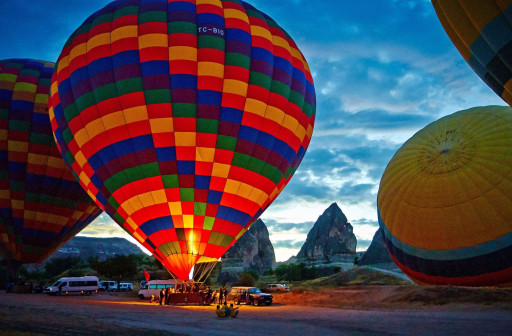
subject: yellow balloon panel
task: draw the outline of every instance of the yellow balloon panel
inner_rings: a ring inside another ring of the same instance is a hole
[[[436,121],[418,132],[401,147],[389,163],[382,177],[378,197],[379,222],[386,246],[392,258],[405,273],[419,284],[472,285],[500,285],[512,282],[512,111],[510,107],[489,106],[475,108],[459,112]]]
[[[484,114],[479,107],[444,118],[420,131],[399,150],[389,164],[381,181],[379,196],[379,207],[383,221],[387,223],[389,231],[400,241],[409,243],[411,239],[418,248],[443,249],[461,248],[484,243],[507,234],[512,229],[512,222],[508,225],[488,226],[472,235],[463,235],[464,225],[473,226],[482,220],[488,223],[502,222],[506,218],[512,219],[512,195],[509,188],[512,182],[512,113],[508,108],[498,107],[487,107]],[[407,227],[396,224],[407,219]]]

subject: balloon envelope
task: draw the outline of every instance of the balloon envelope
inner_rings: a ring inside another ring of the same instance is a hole
[[[477,1],[455,0],[431,0],[438,17],[446,32],[463,57],[482,80],[496,93],[510,105],[512,104],[512,0],[493,0]]]
[[[308,65],[292,39],[269,17],[243,1],[200,0],[194,1],[114,1],[89,17],[69,39],[62,51],[52,83],[50,111],[54,133],[63,155],[89,194],[119,224],[155,255],[176,277],[187,280],[194,263],[216,261],[253,223],[285,187],[304,156],[312,135],[315,112],[315,93]]]
[[[400,148],[389,163],[381,179],[378,198],[379,222],[387,248],[397,265],[410,277],[418,283],[480,286],[512,283],[512,107],[489,106],[475,108],[459,112],[432,123],[417,133]]]
[[[24,263],[39,263],[79,232],[99,214],[100,210],[81,188],[62,158],[54,140],[48,114],[48,95],[54,63],[25,59],[0,60],[0,251],[10,266]]]

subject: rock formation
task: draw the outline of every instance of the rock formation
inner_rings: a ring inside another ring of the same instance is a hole
[[[237,280],[240,274],[244,271],[254,270],[257,273],[262,274],[268,270],[274,269],[276,263],[274,249],[270,240],[268,231],[266,226],[262,220],[258,219],[250,228],[247,232],[243,234],[237,242],[226,252],[222,258],[222,270],[218,280],[219,282],[232,281]]]
[[[80,256],[85,262],[90,256],[96,256],[101,261],[113,256],[116,255],[143,254],[143,252],[140,247],[124,238],[101,238],[77,236],[72,239],[55,252],[49,259],[55,258],[74,257]]]
[[[380,227],[376,232],[371,243],[369,247],[360,260],[358,266],[390,263],[394,263],[390,256],[384,244],[382,233]]]
[[[337,255],[355,254],[356,250],[357,239],[354,234],[352,225],[348,222],[346,217],[335,202],[328,207],[315,223],[313,227],[308,234],[306,241],[299,252],[296,258],[301,259],[331,260]]]

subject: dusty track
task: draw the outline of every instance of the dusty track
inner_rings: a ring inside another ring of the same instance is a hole
[[[226,320],[215,318],[214,307],[180,307],[160,306],[129,297],[103,294],[90,297],[73,296],[69,297],[49,297],[45,295],[15,294],[7,294],[0,292],[0,335],[220,335],[291,335],[295,336],[312,335],[468,335],[509,335],[512,328],[512,310],[472,305],[468,306],[433,305],[409,310],[401,308],[373,309],[366,306],[364,310],[358,309],[342,309],[278,304],[267,307],[241,306],[239,318]]]

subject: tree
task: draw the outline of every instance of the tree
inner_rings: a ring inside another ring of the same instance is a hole
[[[276,276],[281,279],[291,281],[295,281],[308,280],[313,279],[317,277],[318,273],[317,269],[313,267],[307,267],[303,262],[299,264],[283,264],[277,267],[275,271]]]
[[[93,268],[100,274],[106,277],[111,278],[115,278],[118,283],[118,290],[121,280],[135,276],[137,273],[137,264],[135,260],[137,259],[136,255],[130,254],[132,255],[117,255],[108,258],[104,261],[97,261],[89,262]]]
[[[240,277],[240,278],[237,283],[239,286],[243,286],[252,287],[255,285],[255,279],[251,273],[249,272],[243,272]]]
[[[63,272],[72,268],[77,265],[81,262],[81,257],[65,257],[63,258],[55,258],[50,260],[45,266],[45,270],[46,276],[50,278],[55,277],[59,275]]]

